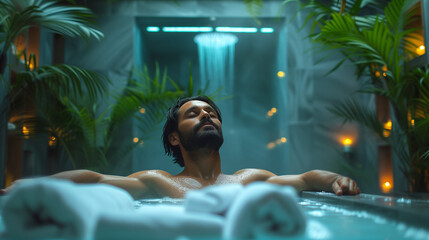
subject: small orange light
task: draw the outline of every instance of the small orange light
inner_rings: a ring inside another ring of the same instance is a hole
[[[271,149],[275,147],[275,143],[274,142],[270,142],[267,146],[268,149]]]
[[[387,65],[384,65],[382,68],[383,71],[386,72],[387,72],[388,68],[387,70]]]
[[[277,74],[278,77],[283,78],[285,76],[285,72],[281,71],[280,70]]]
[[[414,128],[415,120],[413,119],[411,119],[411,126],[413,126]]]
[[[389,193],[391,190],[393,186],[392,185],[389,181],[386,181],[382,186],[382,191],[385,193]]]
[[[376,77],[380,77],[380,75],[381,75],[379,71],[376,71],[375,74]]]
[[[146,112],[145,108],[140,108],[139,112],[143,114]]]
[[[385,78],[387,76],[385,72],[384,71],[383,75]]]
[[[50,136],[49,138],[48,145],[51,146],[51,147],[56,145],[56,138],[54,136]]]
[[[420,45],[416,50],[416,52],[418,55],[422,55],[425,54],[425,46],[424,45]]]
[[[288,140],[284,137],[283,137],[280,139],[282,143],[286,143],[287,141]]]
[[[25,126],[23,126],[22,129],[22,133],[24,136],[24,138],[28,139],[29,137],[30,132],[28,128]]]
[[[348,146],[352,145],[353,141],[349,138],[347,138],[343,140],[343,144],[344,146]]]
[[[390,120],[384,124],[383,136],[387,138],[388,136],[389,138],[392,128],[392,123]]]
[[[277,111],[277,109],[276,108],[272,108],[271,111],[272,113],[276,113]]]
[[[139,142],[139,138],[135,137],[134,136],[133,141],[134,143],[138,143]]]

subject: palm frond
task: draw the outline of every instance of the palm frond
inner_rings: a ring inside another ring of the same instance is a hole
[[[58,96],[66,96],[72,98],[78,98],[85,94],[89,96],[93,101],[104,92],[105,92],[108,81],[105,77],[98,73],[80,68],[75,66],[63,64],[58,65],[49,65],[40,67],[32,71],[22,71],[17,74],[16,81],[12,87],[12,91],[22,88],[34,83],[36,87],[35,91],[40,94],[36,95],[43,97],[48,90]]]
[[[263,6],[263,0],[244,0],[247,10],[250,15],[256,22],[259,26],[261,24],[259,19],[258,18],[261,14],[261,13]]]
[[[0,53],[4,53],[8,50],[15,38],[26,30],[31,27],[40,27],[49,29],[56,33],[66,36],[77,37],[87,40],[93,37],[97,39],[103,38],[103,34],[99,31],[87,24],[93,22],[94,14],[88,9],[83,7],[71,6],[66,6],[60,5],[58,1],[45,1],[41,0],[35,1],[5,0],[0,2],[0,17],[3,31],[5,33],[2,40],[6,43]]]
[[[379,121],[374,110],[371,110],[362,106],[357,99],[353,98],[349,98],[342,103],[337,104],[327,110],[339,117],[343,118],[345,122],[349,121],[351,122],[355,121],[361,123],[365,126],[377,133],[379,136],[383,136],[383,126]]]

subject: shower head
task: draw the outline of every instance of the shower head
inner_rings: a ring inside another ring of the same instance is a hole
[[[212,47],[219,47],[232,46],[237,43],[238,39],[235,35],[227,33],[220,33],[214,32],[216,33],[205,33],[199,34],[194,38],[194,42],[198,44],[199,46]]]

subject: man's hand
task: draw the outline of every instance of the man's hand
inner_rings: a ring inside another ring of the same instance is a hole
[[[14,186],[15,186],[19,183],[25,181],[32,181],[32,179],[18,179],[20,180],[16,180],[11,183],[8,187],[4,189],[0,189],[0,196],[6,195],[8,193],[12,190]]]
[[[355,195],[360,193],[360,190],[357,184],[354,180],[347,177],[342,176],[338,176],[338,178],[336,179],[332,185],[332,189],[336,195],[340,196],[341,195]]]

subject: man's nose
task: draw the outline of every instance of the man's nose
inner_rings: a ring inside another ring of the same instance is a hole
[[[209,112],[208,112],[204,110],[201,111],[202,118],[210,118],[210,116]]]

